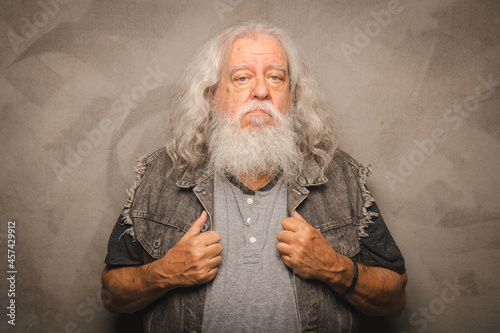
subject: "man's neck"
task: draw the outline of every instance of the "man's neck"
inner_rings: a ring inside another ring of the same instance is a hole
[[[255,192],[261,188],[265,186],[272,180],[273,176],[274,175],[262,174],[264,175],[260,175],[255,178],[242,177],[238,177],[238,180],[250,189]]]

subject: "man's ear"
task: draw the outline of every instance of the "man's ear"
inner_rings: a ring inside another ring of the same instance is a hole
[[[291,92],[290,97],[291,101],[291,105],[294,109],[296,107],[298,98],[298,94],[297,89],[292,89],[291,85],[289,85],[289,88]]]
[[[216,91],[218,87],[218,84],[216,84],[214,85],[209,87],[205,89],[204,93],[204,97],[208,99],[210,102],[212,107],[212,105],[213,101],[214,103],[215,95]]]
[[[217,84],[215,85],[214,85],[205,89],[204,96],[209,102],[210,111],[213,111],[217,109],[216,93],[218,86],[218,84]]]

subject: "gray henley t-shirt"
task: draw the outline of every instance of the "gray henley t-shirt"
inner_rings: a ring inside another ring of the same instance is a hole
[[[287,217],[286,204],[287,188],[280,180],[270,189],[264,188],[256,192],[248,190],[242,191],[241,186],[237,187],[223,175],[215,174],[215,199],[213,229],[221,235],[222,261],[215,279],[209,284],[203,319],[203,332],[299,332],[299,322],[294,291],[292,284],[292,272],[284,265],[276,248],[278,231],[282,230],[282,220]]]

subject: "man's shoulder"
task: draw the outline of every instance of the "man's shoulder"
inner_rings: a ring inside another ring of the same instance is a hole
[[[300,175],[297,179],[299,184],[303,186],[307,186],[323,184],[333,181],[334,183],[343,180],[358,178],[360,174],[365,172],[368,165],[360,163],[343,150],[336,149],[331,159],[327,165],[321,165],[314,157],[310,157],[304,161],[304,165]]]
[[[152,153],[148,155],[144,155],[138,158],[138,164],[145,165],[143,166],[148,166],[154,163],[170,163],[171,165],[171,160],[167,153],[166,148],[167,147],[163,147],[158,149]]]
[[[167,152],[166,148],[164,147],[159,149],[148,155],[144,155],[137,158],[137,163],[134,169],[135,175],[134,182],[134,186],[138,186],[140,182],[141,184],[147,179],[148,181],[162,178],[169,174],[172,170],[173,163]]]
[[[360,163],[349,154],[342,150],[336,149],[333,157],[329,165],[325,171],[325,175],[329,180],[338,181],[341,177],[345,180],[349,179],[358,183],[364,190],[364,185],[368,176],[370,175],[372,171],[370,163]]]
[[[173,163],[165,147],[159,149],[148,155],[144,155],[137,158],[137,163],[134,170],[137,174],[154,173],[164,173],[172,169]]]
[[[324,173],[328,174],[333,172],[337,172],[341,171],[345,172],[364,173],[368,172],[369,174],[370,164],[368,163],[360,163],[348,153],[340,149],[336,149],[333,157],[330,163],[326,169]]]

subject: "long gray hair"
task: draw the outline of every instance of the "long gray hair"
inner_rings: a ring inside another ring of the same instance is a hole
[[[167,145],[167,151],[174,164],[174,169],[185,169],[196,166],[208,160],[208,151],[207,147],[211,114],[212,99],[224,69],[228,62],[232,43],[239,37],[254,37],[261,34],[271,36],[277,39],[282,46],[287,58],[294,117],[296,121],[294,126],[300,151],[304,156],[312,155],[323,170],[329,164],[337,144],[333,124],[332,116],[309,71],[304,58],[297,45],[292,41],[287,32],[260,20],[254,20],[230,26],[217,36],[206,43],[184,75],[181,90],[174,102]]]

